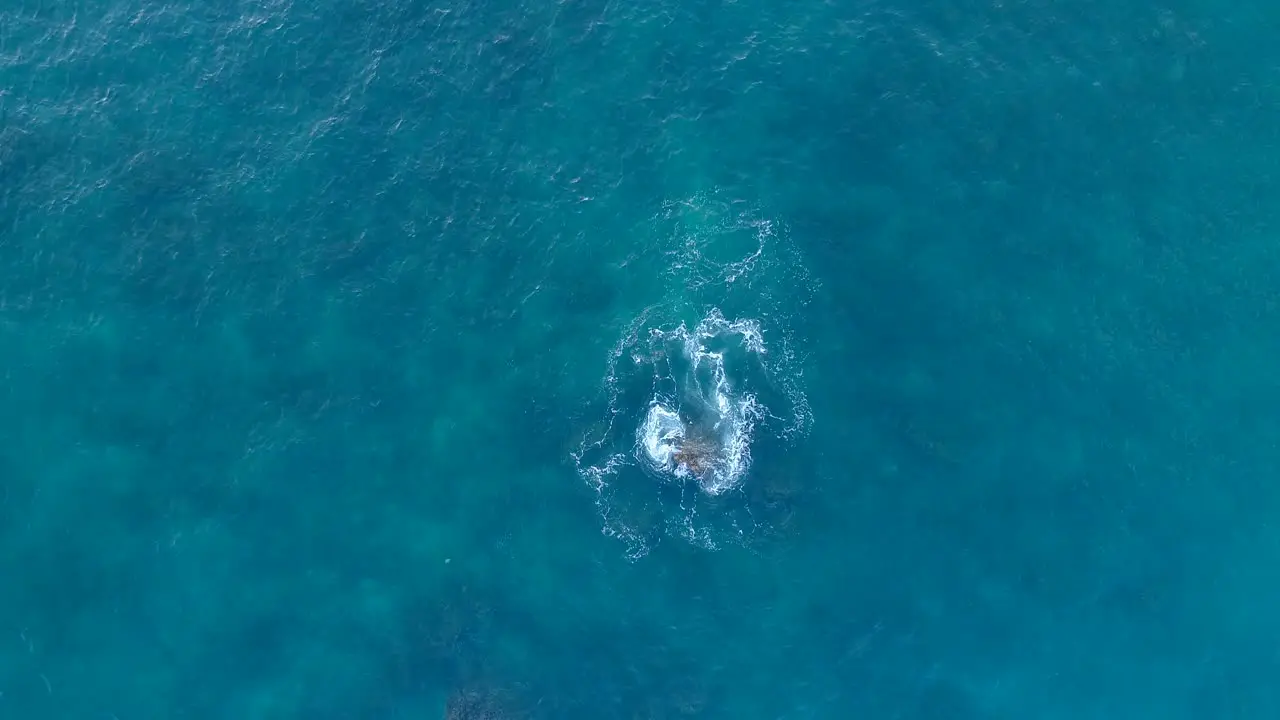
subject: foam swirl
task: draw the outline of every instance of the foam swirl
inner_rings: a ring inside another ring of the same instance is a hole
[[[810,287],[803,282],[788,294],[788,281],[808,279],[792,251],[778,240],[775,223],[724,213],[726,206],[701,197],[677,205],[674,249],[669,251],[673,284],[670,299],[646,309],[628,326],[610,354],[604,385],[605,415],[588,430],[574,458],[580,474],[597,493],[604,533],[625,540],[633,557],[640,557],[663,536],[676,536],[711,550],[726,540],[747,538],[759,529],[759,513],[753,513],[745,486],[750,480],[756,446],[763,437],[776,450],[804,435],[810,419],[788,325],[788,309],[801,306]],[[720,304],[755,313],[730,319]],[[736,246],[744,253],[734,259],[731,253]]]

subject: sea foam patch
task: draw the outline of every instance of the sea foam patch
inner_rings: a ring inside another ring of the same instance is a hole
[[[792,247],[779,238],[776,225],[742,213],[712,199],[700,197],[668,207],[664,219],[674,219],[670,244],[663,250],[671,257],[669,297],[645,310],[629,324],[611,351],[603,384],[603,413],[574,454],[579,473],[597,493],[604,533],[626,540],[631,556],[640,557],[661,537],[676,536],[712,550],[727,540],[747,538],[761,528],[744,489],[751,483],[754,454],[762,441],[777,452],[805,434],[811,420],[788,321],[813,288],[804,282],[796,286],[790,281],[807,279]],[[743,317],[728,317],[720,304],[752,311]]]

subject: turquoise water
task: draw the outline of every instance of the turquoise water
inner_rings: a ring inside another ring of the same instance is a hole
[[[0,24],[0,717],[77,719],[720,718],[959,720],[1280,718],[1280,379],[1280,203],[1280,10],[1272,3],[875,0],[846,2],[349,2],[90,0],[6,5]]]

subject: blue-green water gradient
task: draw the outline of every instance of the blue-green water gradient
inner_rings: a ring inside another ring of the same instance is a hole
[[[1280,301],[1280,6],[1268,3],[1007,0],[689,1],[83,0],[9,3],[0,10],[0,717],[72,720],[638,718],[939,720],[1280,718]],[[750,461],[719,494],[646,460],[636,433],[657,401],[702,412],[688,432],[742,440]],[[734,413],[712,411],[717,367]]]

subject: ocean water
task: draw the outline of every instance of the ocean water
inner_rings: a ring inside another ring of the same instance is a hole
[[[436,719],[1230,720],[1280,716],[1280,45],[1280,6],[1264,2],[1042,0],[594,1],[19,0],[0,7],[0,718],[85,720]]]

